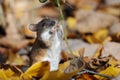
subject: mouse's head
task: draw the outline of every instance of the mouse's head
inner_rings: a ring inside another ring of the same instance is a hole
[[[50,18],[45,18],[43,19],[39,22],[36,24],[31,24],[29,27],[30,30],[38,32],[37,33],[37,39],[44,42],[45,43],[49,46],[50,46],[50,43],[56,38],[60,39],[58,40],[62,39],[63,32],[62,27],[60,24],[58,24],[57,20]]]

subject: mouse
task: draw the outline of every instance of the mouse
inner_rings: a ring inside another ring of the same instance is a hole
[[[42,61],[49,61],[50,65],[50,71],[53,71],[58,70],[58,66],[61,58],[62,44],[63,34],[63,30],[62,26],[58,21],[58,20],[51,18],[44,18],[36,24],[30,24],[29,29],[32,31],[36,32],[37,37],[36,38],[32,48],[30,52],[30,64],[34,64],[35,62]]]

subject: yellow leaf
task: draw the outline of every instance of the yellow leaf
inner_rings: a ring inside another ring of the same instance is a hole
[[[85,39],[90,43],[101,43],[101,41],[100,41],[93,36],[89,35],[84,37],[86,38]]]
[[[70,30],[74,30],[76,26],[76,19],[72,17],[68,17],[67,20],[68,27]]]
[[[79,49],[75,50],[74,49],[73,53],[75,56],[79,56]]]
[[[117,38],[120,38],[120,32],[119,32],[116,34]]]
[[[98,31],[92,35],[89,35],[85,36],[85,39],[90,43],[100,43],[104,42],[104,39],[105,41],[108,36],[108,30],[106,29],[102,29]]]
[[[100,57],[103,46],[101,45],[100,45],[95,54],[94,54],[92,58],[96,58]]]
[[[119,65],[120,64],[120,60],[116,60],[114,57],[110,56],[109,59],[109,64],[112,65]]]
[[[82,6],[82,9],[87,10],[92,10],[93,8],[93,7],[89,5],[84,5],[86,6]]]
[[[102,29],[100,30],[94,34],[94,37],[99,40],[102,41],[103,41],[107,38],[108,34],[108,29]]]
[[[100,74],[104,74],[110,76],[115,77],[120,73],[120,69],[116,67],[112,66],[109,66],[108,68],[100,72]],[[103,77],[95,75],[96,78],[100,80],[102,80],[106,78],[104,77]]]
[[[1,68],[0,70],[0,80],[7,80],[7,77],[5,73]]]
[[[81,70],[81,68],[75,71],[68,73],[64,73],[65,69],[70,65],[70,61],[65,62],[64,64],[60,64],[59,67],[60,68],[56,71],[48,72],[40,79],[43,80],[67,80],[77,73]]]
[[[25,63],[21,57],[20,55],[13,53],[10,49],[9,53],[9,57],[7,61],[6,60],[6,64],[21,65],[25,65]]]
[[[14,73],[11,69],[3,70],[5,69],[0,69],[0,80],[21,80],[18,78],[20,77],[15,74],[17,73]]]
[[[120,9],[118,8],[113,7],[109,7],[107,8],[106,9],[107,13],[111,14],[115,16],[120,16]]]
[[[38,62],[34,64],[29,68],[28,67],[27,71],[24,71],[26,72],[22,74],[20,78],[22,79],[20,80],[24,79],[27,80],[31,80],[33,76],[34,77],[39,77],[39,78],[43,76],[46,72],[49,72],[50,65],[49,67],[49,62],[45,61],[47,62]]]

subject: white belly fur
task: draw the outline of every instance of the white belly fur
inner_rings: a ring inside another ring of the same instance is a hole
[[[50,63],[50,71],[53,71],[58,70],[58,66],[60,61],[60,55],[62,47],[62,43],[60,42],[63,42],[59,40],[57,36],[57,34],[55,34],[55,37],[53,42],[52,45],[48,51],[47,50],[46,57],[42,60],[45,61],[49,61]]]

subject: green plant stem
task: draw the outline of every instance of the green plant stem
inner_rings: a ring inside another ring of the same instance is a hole
[[[57,4],[60,11],[60,17],[62,21],[61,20],[62,24],[64,33],[65,42],[69,50],[71,55],[72,55],[73,60],[73,62],[75,58],[71,48],[70,48],[67,38],[67,34],[65,25],[64,21],[65,23],[64,18],[64,17],[61,6],[59,2],[59,0],[57,0]],[[77,66],[77,65],[76,64],[76,66]]]

